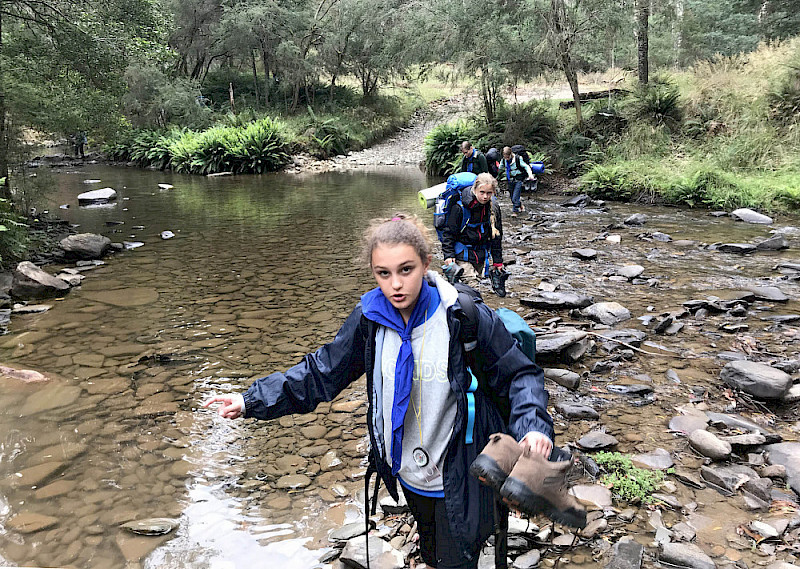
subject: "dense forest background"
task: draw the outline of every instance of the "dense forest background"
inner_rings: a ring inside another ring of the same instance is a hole
[[[689,205],[795,207],[800,203],[800,166],[798,159],[800,103],[800,17],[797,0],[137,0],[0,0],[0,174],[6,198],[28,206],[24,165],[36,137],[67,137],[84,130],[93,149],[103,146],[110,157],[149,166],[203,174],[216,171],[259,172],[280,168],[293,152],[306,151],[323,158],[370,145],[403,125],[417,108],[457,87],[479,95],[473,120],[441,127],[428,138],[427,164],[430,174],[448,174],[459,138],[469,137],[484,146],[523,141],[555,170],[580,179],[586,189],[600,195],[637,199],[647,195]],[[573,105],[567,112],[552,102],[517,105],[513,89],[532,82],[557,82],[570,87]],[[581,79],[593,75],[603,89],[622,91],[590,104],[582,103]],[[1,218],[0,232],[10,225]]]

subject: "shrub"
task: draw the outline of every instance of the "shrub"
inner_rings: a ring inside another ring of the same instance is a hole
[[[557,117],[552,111],[548,102],[535,99],[523,104],[515,105],[508,110],[504,122],[503,135],[502,140],[504,145],[511,146],[515,144],[523,144],[527,147],[539,147],[551,144],[557,139],[558,129]]]
[[[278,121],[271,118],[265,118],[250,124],[241,132],[236,157],[236,171],[247,173],[261,173],[277,170],[289,162],[290,158],[283,125]]]
[[[772,118],[786,125],[799,122],[800,120],[800,48],[792,60],[788,63],[786,72],[776,87],[772,89],[768,95],[768,102]]]
[[[640,85],[634,92],[631,105],[634,116],[658,126],[665,126],[671,130],[677,130],[681,123],[683,112],[680,103],[680,91],[678,86],[668,80],[661,78],[645,85]]]
[[[426,171],[431,176],[447,176],[456,171],[461,160],[460,151],[460,143],[473,138],[473,131],[466,121],[457,121],[436,126],[425,138],[424,147]]]
[[[6,266],[10,263],[21,258],[27,249],[28,238],[27,225],[23,222],[21,217],[16,214],[12,205],[7,199],[0,199],[0,266]],[[0,178],[1,183],[5,183],[5,178]]]
[[[649,504],[655,501],[652,494],[664,480],[665,475],[662,471],[642,469],[634,466],[630,456],[615,452],[600,452],[594,454],[594,459],[604,472],[599,481],[609,487],[616,496],[630,503],[640,503]]]

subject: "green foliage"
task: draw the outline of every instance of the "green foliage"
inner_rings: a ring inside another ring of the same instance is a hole
[[[12,205],[8,200],[0,199],[0,266],[7,267],[15,261],[20,259],[27,249],[28,240],[27,225],[23,222],[23,218],[16,214]]]
[[[634,466],[631,457],[617,452],[600,452],[594,454],[594,459],[604,472],[599,481],[609,487],[616,496],[628,502],[648,504],[655,502],[651,495],[659,486],[664,481],[665,475],[662,471],[642,469]]]
[[[672,130],[677,129],[681,124],[683,112],[681,106],[680,90],[677,85],[665,79],[657,79],[647,84],[639,86],[633,94],[632,108],[634,116],[657,126],[664,126]]]
[[[238,173],[262,173],[276,170],[288,163],[289,157],[284,125],[270,117],[245,124],[241,127],[219,126],[199,132],[183,129],[174,129],[166,133],[157,131],[138,131],[134,135],[107,148],[107,153],[114,158],[133,161],[142,166],[165,168],[169,167],[177,172],[203,174],[231,171]]]
[[[431,176],[448,176],[456,171],[461,160],[460,145],[463,141],[473,139],[474,131],[467,121],[460,120],[454,122],[438,125],[425,137],[424,147],[426,171]]]
[[[498,121],[492,126],[496,130],[502,131],[501,141],[503,146],[511,146],[515,144],[522,144],[529,148],[537,148],[549,145],[556,141],[558,134],[558,124],[557,117],[548,102],[534,99],[526,103],[509,107],[498,107]]]
[[[786,68],[782,77],[778,79],[777,84],[769,93],[767,99],[772,118],[785,125],[800,123],[800,44],[786,64]]]
[[[351,141],[349,134],[337,118],[331,118],[324,120],[319,119],[309,106],[308,111],[312,121],[307,125],[306,134],[309,140],[309,148],[312,154],[320,158],[325,159],[329,157],[346,153]]]

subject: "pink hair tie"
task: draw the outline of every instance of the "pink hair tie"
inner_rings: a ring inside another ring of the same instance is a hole
[[[403,219],[399,217],[394,217],[390,220],[393,221],[402,221]]]

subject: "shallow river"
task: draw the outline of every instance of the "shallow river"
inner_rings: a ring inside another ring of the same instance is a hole
[[[363,385],[360,381],[314,413],[268,422],[225,421],[198,405],[211,394],[245,388],[253,378],[286,367],[333,336],[361,294],[373,285],[357,258],[359,237],[369,219],[402,210],[419,213],[415,191],[431,182],[416,170],[402,168],[300,177],[284,176],[202,178],[105,167],[92,167],[53,176],[58,188],[51,207],[83,231],[105,233],[114,241],[144,242],[141,247],[111,256],[103,266],[85,272],[84,284],[43,314],[14,317],[9,334],[0,339],[0,361],[58,376],[50,385],[22,385],[0,378],[0,561],[43,566],[238,568],[281,564],[282,569],[313,568],[324,550],[328,529],[359,520],[365,449]],[[547,197],[534,207],[542,214],[532,222],[506,219],[508,257],[515,258],[506,306],[520,308],[515,294],[536,286],[542,278],[625,304],[636,316],[678,309],[684,300],[742,286],[755,278],[780,276],[770,268],[778,260],[798,259],[797,249],[742,258],[635,238],[645,229],[619,228],[623,243],[589,242],[605,226],[646,208],[649,231],[663,231],[678,239],[746,242],[769,236],[766,228],[709,217],[706,212],[614,205],[611,213],[559,209],[556,197]],[[568,256],[571,248],[587,246],[601,250],[599,267],[635,263],[647,266],[646,278],[659,278],[662,288],[607,280],[602,271]],[[168,537],[137,537],[119,528],[121,522],[156,517],[178,518],[180,526]],[[680,341],[695,353],[732,348],[733,336],[695,331]],[[78,209],[76,195],[84,190],[113,186],[121,199],[111,207]],[[643,420],[646,439],[665,444],[672,438],[651,416]],[[709,380],[712,366],[689,368],[683,364],[682,378],[691,383]],[[652,374],[678,364],[642,360],[629,373]],[[607,413],[631,431],[638,410]],[[27,533],[12,528],[21,515],[44,529]],[[560,423],[557,430],[573,439],[582,429]],[[524,312],[540,325],[553,315]],[[786,284],[785,293],[797,298],[797,282]],[[786,313],[800,310],[795,302],[779,307]],[[800,225],[797,219],[782,217],[780,225]],[[163,230],[175,232],[174,239],[161,240]],[[173,190],[158,190],[161,182],[174,184]],[[656,416],[668,419],[662,405]]]

